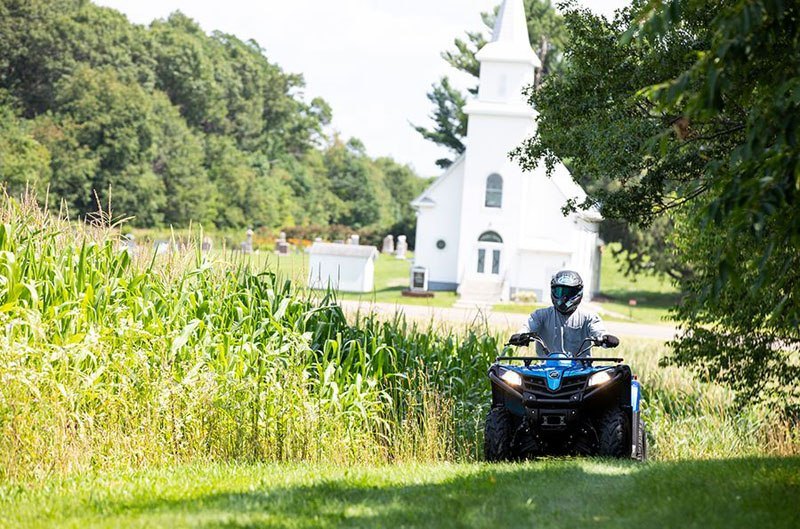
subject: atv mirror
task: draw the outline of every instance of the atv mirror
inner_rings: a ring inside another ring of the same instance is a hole
[[[601,340],[601,345],[606,348],[614,348],[618,346],[620,342],[619,338],[615,336],[611,335],[604,335]]]

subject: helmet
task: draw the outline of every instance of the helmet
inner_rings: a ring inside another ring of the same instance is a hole
[[[551,280],[551,299],[556,310],[561,313],[567,315],[571,314],[576,310],[582,299],[583,295],[583,281],[578,273],[570,270],[563,270],[556,273]]]

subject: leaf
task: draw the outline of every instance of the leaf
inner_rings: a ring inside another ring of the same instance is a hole
[[[191,336],[195,331],[202,321],[195,319],[187,324],[183,329],[177,338],[174,339],[171,346],[171,352],[173,355],[175,354],[188,343],[188,341]]]

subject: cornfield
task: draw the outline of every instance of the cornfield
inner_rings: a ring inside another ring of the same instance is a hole
[[[499,336],[481,327],[459,331],[418,326],[399,318],[386,321],[364,314],[348,321],[331,292],[315,295],[267,270],[254,270],[245,259],[213,261],[196,249],[177,255],[132,254],[120,247],[118,231],[109,226],[70,222],[44,213],[32,199],[1,198],[0,221],[0,479],[33,479],[94,469],[147,466],[192,461],[302,461],[339,463],[421,460],[472,460],[480,457],[483,416],[489,399],[485,374],[501,343]],[[655,367],[664,346],[649,344],[622,351],[641,369],[650,399],[647,415],[659,457],[711,456],[798,449],[796,434],[763,422],[755,411],[743,414],[732,411],[730,397],[718,388],[703,392],[683,374]]]

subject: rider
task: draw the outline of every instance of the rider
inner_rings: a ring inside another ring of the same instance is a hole
[[[602,338],[608,334],[604,324],[596,313],[578,308],[583,296],[583,282],[578,272],[563,270],[556,273],[551,280],[551,298],[553,306],[536,310],[531,314],[525,327],[519,332],[524,333],[530,332],[538,334],[542,339],[551,353],[562,353],[577,354],[582,343],[587,338]],[[537,354],[543,354],[540,344],[537,343]],[[514,335],[511,339],[511,344],[520,335]],[[588,351],[583,355],[589,355]]]

